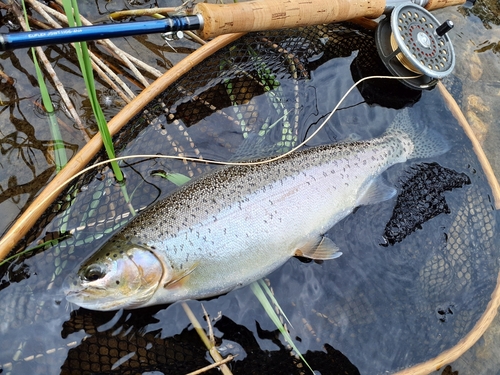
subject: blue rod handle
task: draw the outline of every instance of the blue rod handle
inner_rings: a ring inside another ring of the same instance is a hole
[[[55,44],[60,44],[122,37],[145,34],[180,31],[185,30],[198,30],[203,28],[203,19],[200,14],[190,16],[176,16],[159,20],[133,22],[109,24],[90,26],[74,27],[46,30],[0,34],[0,51],[11,50],[21,48],[25,48]]]

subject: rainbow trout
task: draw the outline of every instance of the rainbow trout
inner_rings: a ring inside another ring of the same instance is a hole
[[[184,186],[155,205],[145,210],[109,241],[66,280],[65,291],[68,301],[89,309],[98,310],[130,309],[188,299],[198,299],[221,294],[250,283],[272,272],[293,256],[301,256],[313,259],[333,259],[341,254],[332,240],[324,236],[325,232],[359,206],[383,201],[395,196],[396,189],[384,183],[380,174],[392,165],[414,158],[430,157],[444,153],[448,147],[442,136],[429,129],[417,129],[411,124],[408,112],[400,111],[384,136],[369,141],[335,144],[310,148],[265,164],[241,166],[228,166],[206,175]]]

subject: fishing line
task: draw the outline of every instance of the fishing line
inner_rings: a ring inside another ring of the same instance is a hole
[[[264,164],[276,161],[287,156],[296,151],[307,143],[319,133],[335,113],[343,102],[355,87],[366,80],[375,79],[391,79],[402,80],[419,78],[421,75],[403,77],[397,76],[387,76],[377,75],[362,78],[353,84],[342,97],[333,109],[314,132],[299,144],[283,154],[270,158],[262,160],[241,162],[230,162],[179,156],[169,155],[161,155],[141,154],[122,156],[96,163],[82,170],[61,184],[63,186],[85,173],[93,169],[109,163],[113,161],[118,161],[136,158],[141,158],[145,159],[152,158],[160,158],[205,163],[217,165],[236,166],[252,166]],[[54,191],[49,194],[45,200],[39,203],[37,207],[41,206],[43,203],[58,192]]]
[[[341,110],[351,109],[367,102],[364,99],[363,101],[347,106],[340,108],[336,111],[343,111]],[[319,121],[318,121],[311,124],[310,124],[305,133],[307,135],[311,129],[317,125],[317,122],[321,122]],[[325,124],[321,123],[320,127],[323,127],[324,125]],[[321,116],[320,119],[323,119],[324,116]],[[302,144],[305,142],[307,141],[303,141]]]

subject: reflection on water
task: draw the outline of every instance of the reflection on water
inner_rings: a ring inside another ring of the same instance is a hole
[[[303,263],[294,258],[269,277],[277,298],[292,323],[290,329],[298,347],[315,370],[322,374],[366,374],[392,371],[428,359],[452,345],[468,331],[484,309],[495,282],[498,265],[488,242],[497,226],[487,188],[468,143],[435,89],[422,94],[412,109],[416,118],[438,128],[453,144],[452,150],[436,161],[470,177],[471,184],[444,194],[451,214],[440,214],[399,244],[386,248],[380,246],[385,225],[391,217],[394,201],[361,208],[328,233],[342,248],[344,255],[334,262]],[[68,306],[60,292],[61,281],[68,272],[104,241],[105,237],[86,245],[89,227],[113,228],[128,215],[127,210],[116,206],[105,212],[93,204],[97,199],[84,202],[86,216],[78,215],[60,221],[76,231],[59,246],[4,269],[1,283],[0,366],[5,373],[155,373],[178,374],[196,370],[213,362],[178,304],[128,312],[98,313]],[[0,157],[0,208],[3,214],[0,223],[2,232],[53,174],[53,162],[50,156],[50,131],[34,110],[35,90],[25,51],[0,54],[1,69],[16,79],[15,85],[1,81],[0,127],[2,150]],[[204,302],[221,355],[238,355],[230,365],[234,373],[306,373],[303,365],[292,353],[247,287]],[[493,112],[498,94],[498,63],[495,59],[495,48],[484,48],[498,33],[497,24],[486,17],[479,19],[479,9],[495,9],[479,2],[467,13],[453,8],[437,12],[438,19],[451,18],[457,23],[452,35],[459,61],[456,72],[462,83],[462,106],[490,155],[495,155],[498,130]],[[157,139],[167,139],[173,130],[178,143],[166,146],[177,152],[186,152],[193,141],[203,156],[226,158],[238,153],[249,156],[248,148],[237,148],[242,133],[264,126],[259,122],[265,117],[272,123],[279,119],[273,94],[259,88],[249,102],[242,101],[241,105],[260,108],[259,116],[245,119],[248,128],[242,129],[240,121],[224,128],[221,122],[239,116],[238,107],[232,108],[230,101],[206,118],[206,113],[190,112],[185,100],[170,104],[175,121],[166,115],[158,116],[154,129]],[[329,60],[322,55],[309,63],[316,65],[307,81],[282,80],[280,87],[294,106],[296,86],[306,93],[295,112],[302,114],[303,127],[293,135],[301,139],[314,128],[349,86],[354,57]],[[354,93],[332,123],[312,144],[335,141],[355,133],[362,138],[371,138],[382,132],[391,120],[393,111],[364,104],[364,98]],[[129,181],[141,186],[141,193],[132,197],[134,206],[142,208],[173,188],[173,184],[141,171],[171,171],[173,163],[149,160],[128,164],[125,168]],[[495,369],[495,326],[477,346],[452,367],[465,374]],[[114,187],[103,176],[108,172],[104,170],[84,186],[91,198],[101,189],[111,192]],[[83,138],[70,128],[63,134],[69,154],[83,143]],[[398,187],[407,165],[390,169],[385,178]],[[140,150],[148,136],[141,133],[129,152]],[[189,304],[201,321],[204,315],[200,301]],[[276,127],[268,134],[273,143],[281,139],[282,129]],[[1,10],[0,33],[8,28],[5,10]],[[228,92],[228,82],[218,82],[218,92]],[[202,172],[203,166],[192,166],[192,176]],[[61,225],[55,225],[46,231],[58,233]],[[481,365],[478,358],[491,360],[492,364]],[[464,249],[481,249],[463,254]]]

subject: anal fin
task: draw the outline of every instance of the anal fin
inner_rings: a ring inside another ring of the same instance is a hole
[[[388,185],[382,178],[383,177],[378,176],[368,184],[364,190],[360,194],[357,199],[356,204],[358,206],[364,205],[368,205],[382,202],[388,200],[392,198],[396,195],[397,191],[394,187]]]

